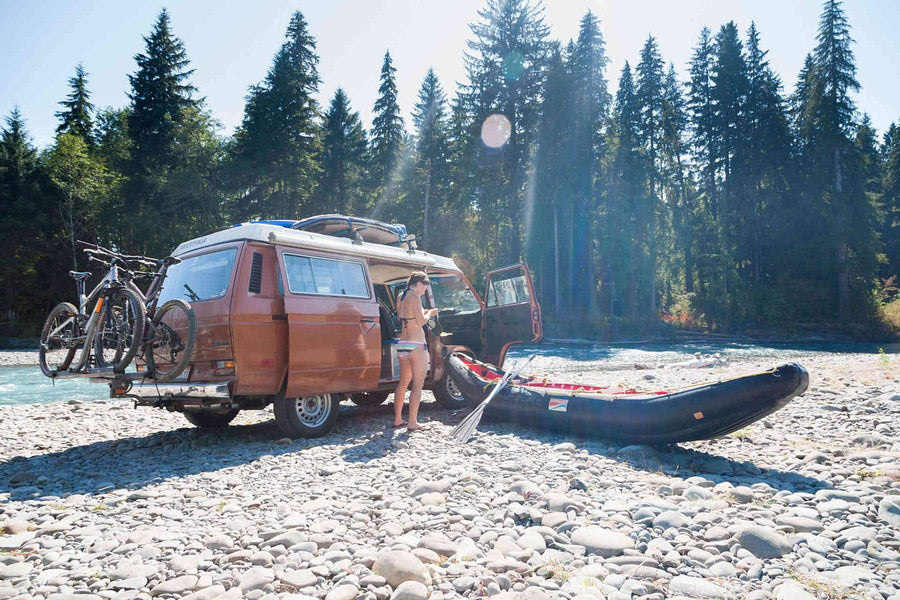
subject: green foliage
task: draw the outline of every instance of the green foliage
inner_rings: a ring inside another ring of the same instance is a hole
[[[363,186],[365,176],[366,146],[366,137],[358,113],[351,110],[349,100],[344,91],[338,87],[324,118],[323,149],[321,155],[322,164],[317,202],[315,212],[335,212],[343,214],[364,214],[366,209],[365,194]]]
[[[278,218],[295,218],[305,213],[314,195],[316,181],[320,172],[321,128],[319,109],[315,97],[320,82],[315,44],[302,13],[296,10],[290,21],[282,44],[264,81],[250,88],[242,124],[233,138],[231,183],[234,191],[231,210],[235,218],[241,220],[255,217]]]
[[[55,113],[61,122],[56,131],[57,134],[66,133],[71,133],[80,137],[88,144],[92,143],[93,122],[91,114],[94,108],[93,104],[89,102],[90,94],[87,88],[87,73],[83,70],[83,66],[80,62],[76,67],[76,74],[68,80],[72,90],[65,100],[60,102],[65,110]]]

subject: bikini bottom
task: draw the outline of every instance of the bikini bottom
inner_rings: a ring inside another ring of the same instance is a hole
[[[426,348],[426,342],[410,341],[399,341],[395,345],[397,352],[398,359],[407,359],[412,352],[420,348]]]

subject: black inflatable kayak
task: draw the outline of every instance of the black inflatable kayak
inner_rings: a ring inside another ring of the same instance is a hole
[[[533,426],[596,437],[652,444],[671,443],[716,438],[740,429],[785,406],[790,400],[806,391],[809,380],[808,372],[798,363],[789,363],[761,373],[674,390],[642,391],[617,387],[605,387],[558,383],[535,378],[516,378],[496,395],[484,411],[486,416]],[[448,373],[464,397],[474,404],[484,399],[503,376],[502,370],[460,354],[452,354],[447,363]]]

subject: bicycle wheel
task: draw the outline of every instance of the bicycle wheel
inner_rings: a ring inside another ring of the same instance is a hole
[[[45,376],[53,377],[61,371],[68,369],[77,350],[77,339],[80,334],[76,316],[78,312],[75,306],[67,302],[63,302],[54,307],[47,318],[43,326],[40,340],[39,359],[40,368]]]
[[[150,333],[147,342],[149,347],[145,348],[144,357],[151,375],[155,380],[163,382],[171,381],[183,372],[191,359],[196,342],[197,326],[196,316],[188,303],[180,299],[172,299],[158,309],[152,321]]]
[[[124,372],[141,346],[146,318],[146,309],[144,303],[134,291],[128,288],[120,288],[106,298],[94,338],[93,348],[95,361],[99,367],[111,367],[117,373]]]

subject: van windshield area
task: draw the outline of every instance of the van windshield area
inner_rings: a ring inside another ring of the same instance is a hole
[[[224,297],[227,291],[237,252],[236,247],[200,255],[184,259],[180,263],[169,268],[163,286],[160,296],[159,305],[173,298],[178,298],[191,302],[196,302]]]
[[[478,301],[459,275],[438,275],[429,273],[431,288],[435,303],[439,310],[440,315],[450,314],[471,313],[479,311],[481,307]],[[405,288],[405,282],[390,285],[394,297],[398,299]],[[422,299],[424,305],[425,295]]]

